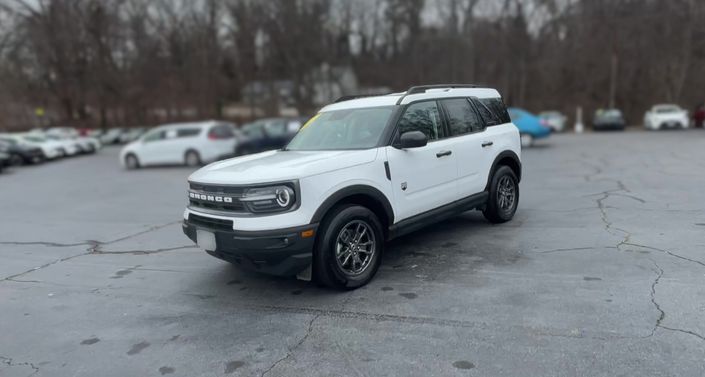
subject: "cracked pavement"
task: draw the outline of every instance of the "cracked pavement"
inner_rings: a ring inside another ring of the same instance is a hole
[[[520,208],[513,222],[497,226],[488,225],[479,213],[471,212],[390,243],[376,279],[367,287],[351,292],[332,292],[301,281],[268,277],[241,271],[200,251],[181,233],[180,218],[184,206],[188,168],[159,168],[128,172],[117,167],[117,148],[106,148],[98,154],[13,170],[0,175],[0,341],[0,376],[330,376],[468,376],[615,376],[705,376],[705,204],[704,191],[705,131],[683,132],[634,132],[555,136],[525,153]]]

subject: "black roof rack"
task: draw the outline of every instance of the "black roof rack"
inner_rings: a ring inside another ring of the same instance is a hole
[[[381,93],[377,94],[366,94],[352,95],[348,95],[342,96],[334,101],[334,103],[336,103],[357,99],[371,97],[388,95],[390,93]]]
[[[437,84],[433,85],[414,86],[408,89],[402,97],[398,100],[397,105],[399,105],[407,95],[423,93],[430,89],[443,89],[466,88],[478,88],[478,85],[468,84]]]

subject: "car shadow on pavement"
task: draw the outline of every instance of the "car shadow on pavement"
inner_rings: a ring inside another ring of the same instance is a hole
[[[499,248],[495,243],[487,244],[495,232],[505,232],[508,225],[493,225],[486,221],[480,212],[473,211],[438,223],[387,243],[378,275],[371,284],[357,290],[378,289],[377,285],[401,284],[405,285],[419,284],[418,275],[422,274],[431,279],[438,277],[446,278],[454,273],[468,274],[485,264],[504,265],[516,263],[521,257],[516,248]],[[197,277],[188,291],[199,292],[190,295],[199,299],[194,302],[201,306],[207,301],[217,306],[239,305],[274,306],[318,306],[322,304],[328,306],[348,297],[349,293],[323,288],[312,282],[283,277],[265,275],[223,262],[212,273]],[[415,269],[420,264],[423,268]],[[463,271],[457,271],[460,267]]]

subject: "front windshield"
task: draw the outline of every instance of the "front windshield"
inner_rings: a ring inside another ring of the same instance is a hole
[[[245,124],[242,128],[242,132],[246,137],[251,138],[261,138],[264,136],[263,131],[263,124],[260,122],[255,122],[257,123],[253,123]]]
[[[680,111],[680,107],[673,105],[663,105],[661,106],[657,106],[654,110],[658,113],[671,113]]]
[[[299,131],[289,144],[286,150],[330,150],[363,149],[373,148],[377,145],[384,129],[395,108],[393,105],[386,107],[381,107],[339,110],[320,113],[309,120]]]
[[[0,142],[4,142],[11,145],[16,145],[17,143],[17,141],[13,139],[9,138],[0,138]]]
[[[43,138],[38,136],[25,136],[24,138],[28,141],[32,142],[36,142],[40,143],[45,141],[46,139]]]

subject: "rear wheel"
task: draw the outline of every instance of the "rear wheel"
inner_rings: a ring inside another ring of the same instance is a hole
[[[534,139],[532,135],[528,134],[521,134],[520,137],[521,147],[526,148],[530,147],[533,145]]]
[[[337,289],[354,289],[367,284],[374,276],[379,266],[384,246],[384,235],[381,223],[375,214],[367,208],[356,205],[345,205],[335,209],[324,219],[319,230],[319,235],[314,252],[314,269],[315,279],[321,284]]]
[[[134,170],[139,168],[140,166],[139,161],[135,155],[133,154],[128,154],[125,158],[125,164],[128,170]]]
[[[494,174],[490,185],[489,196],[487,204],[483,214],[487,220],[493,223],[503,223],[512,219],[517,209],[519,198],[519,189],[518,180],[512,169],[507,166],[500,166]]]
[[[185,162],[186,166],[193,167],[195,167],[201,165],[201,160],[199,154],[195,151],[188,151],[185,156]]]

